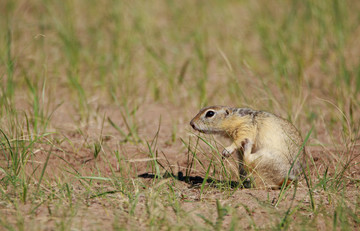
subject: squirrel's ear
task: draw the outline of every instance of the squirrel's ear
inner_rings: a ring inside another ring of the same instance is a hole
[[[225,109],[226,115],[227,117],[230,113],[229,109]]]

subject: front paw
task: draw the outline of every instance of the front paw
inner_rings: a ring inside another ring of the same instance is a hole
[[[228,157],[231,155],[234,150],[233,149],[225,148],[222,152],[223,157],[227,158]]]

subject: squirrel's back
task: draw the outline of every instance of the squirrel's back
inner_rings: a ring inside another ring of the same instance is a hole
[[[287,120],[280,117],[274,114],[266,112],[259,112],[256,119],[257,125],[257,136],[255,139],[255,148],[254,152],[261,149],[268,150],[269,154],[272,155],[272,159],[279,165],[278,168],[285,176],[291,168],[289,178],[293,180],[301,173],[301,168],[304,163],[305,153],[305,149],[303,146],[303,140],[300,133],[294,125]]]

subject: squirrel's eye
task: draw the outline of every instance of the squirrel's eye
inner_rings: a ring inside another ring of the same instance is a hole
[[[206,117],[208,118],[214,116],[215,114],[215,112],[213,111],[208,111],[205,116]]]

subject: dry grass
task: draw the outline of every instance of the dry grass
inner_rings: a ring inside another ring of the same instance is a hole
[[[2,0],[0,4],[0,161],[0,226],[5,230],[94,230],[105,229],[158,230],[195,230],[284,229],[357,230],[360,225],[359,163],[360,53],[359,39],[360,5],[356,0],[306,1],[130,1],[46,1]],[[202,106],[214,104],[244,106],[270,111],[292,121],[304,135],[311,134],[306,144],[309,157],[307,178],[289,188],[273,191],[234,187],[238,181],[236,157],[222,161],[218,153],[224,143],[212,137],[199,137],[192,132],[188,122]]]

